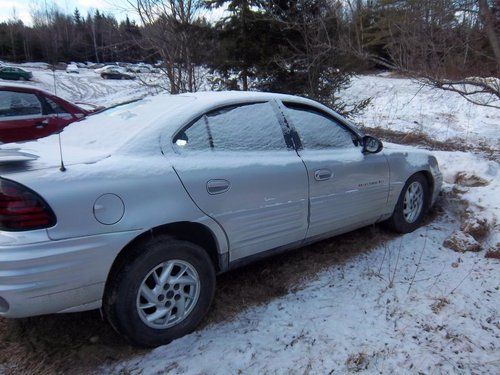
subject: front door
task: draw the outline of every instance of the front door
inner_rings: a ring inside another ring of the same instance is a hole
[[[275,102],[261,102],[244,104],[217,109],[202,116],[178,134],[173,141],[177,154],[173,159],[173,165],[187,191],[200,209],[219,223],[226,232],[229,243],[231,261],[250,256],[260,252],[299,242],[305,238],[308,224],[308,185],[306,169],[291,144],[287,145]]]
[[[387,204],[389,185],[389,171],[387,159],[382,153],[374,154],[363,154],[361,146],[355,134],[338,120],[327,114],[313,107],[285,102],[284,112],[288,120],[296,130],[301,140],[301,147],[299,153],[307,168],[308,172],[310,195],[310,222],[307,238],[324,237],[366,225],[375,222],[380,216]]]

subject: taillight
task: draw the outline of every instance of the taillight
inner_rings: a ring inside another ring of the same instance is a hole
[[[42,198],[34,192],[21,184],[8,180],[0,179],[0,230],[9,231],[22,231],[47,228],[55,225],[56,221],[54,213]]]

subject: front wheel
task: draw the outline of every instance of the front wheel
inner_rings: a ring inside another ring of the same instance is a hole
[[[392,229],[400,233],[408,233],[413,231],[418,228],[421,224],[429,206],[430,198],[430,189],[426,178],[420,172],[410,177],[402,190],[392,216],[387,221],[388,226]]]
[[[103,305],[105,314],[113,327],[132,343],[140,346],[153,347],[166,344],[193,331],[208,312],[215,291],[215,271],[210,258],[204,249],[190,242],[177,240],[167,236],[160,236],[143,244],[136,250],[139,255],[115,272],[114,280],[110,280]]]

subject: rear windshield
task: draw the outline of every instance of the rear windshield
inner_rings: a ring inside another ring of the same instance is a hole
[[[84,120],[73,123],[66,127],[61,134],[64,144],[70,144],[76,147],[99,149],[115,149],[126,142],[134,138],[140,138],[142,134],[146,133],[152,126],[159,125],[167,120],[170,115],[177,110],[195,99],[191,97],[183,96],[161,94],[157,96],[143,99],[136,102],[111,108],[90,116]]]

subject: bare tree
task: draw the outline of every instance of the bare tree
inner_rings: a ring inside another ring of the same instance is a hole
[[[470,102],[494,108],[500,108],[499,78],[500,70],[500,50],[498,38],[500,27],[500,0],[394,0],[374,1],[348,0],[351,12],[351,34],[345,40],[344,47],[359,58],[387,68],[401,72],[418,80],[425,84],[458,93]]]
[[[170,93],[176,93],[188,91],[195,91],[197,87],[195,72],[195,66],[192,60],[194,53],[194,42],[190,30],[197,17],[198,11],[203,9],[202,0],[129,0],[130,4],[139,16],[144,28],[143,33],[144,39],[148,44],[142,47],[153,49],[160,57],[163,63],[162,69],[168,78]]]

